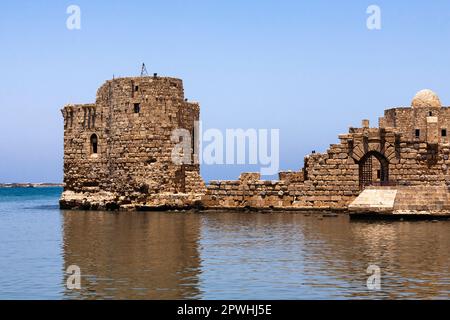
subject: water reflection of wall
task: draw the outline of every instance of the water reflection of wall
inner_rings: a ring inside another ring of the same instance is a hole
[[[297,299],[350,298],[444,298],[449,296],[450,290],[449,274],[450,254],[448,247],[450,243],[449,222],[353,222],[346,216],[323,218],[317,213],[307,215],[289,212],[268,214],[248,213],[223,213],[208,216],[202,223],[201,254],[203,260],[200,281],[202,288],[213,288],[213,290],[204,289],[203,297],[231,299],[236,297],[249,299],[268,298]],[[370,274],[365,271],[370,264],[377,264],[381,269],[381,277],[382,287],[380,291],[367,290],[366,282]]]
[[[353,241],[361,247],[360,252],[363,258],[376,264],[381,268],[382,276],[382,284],[385,288],[386,296],[391,299],[397,299],[403,296],[416,299],[431,298],[444,298],[450,296],[450,279],[448,275],[450,264],[450,253],[449,249],[450,241],[450,224],[446,221],[435,222],[423,221],[415,221],[411,222],[387,222],[383,223],[377,222],[355,222],[351,224],[351,233]]]
[[[199,297],[198,278],[200,263],[198,247],[200,216],[192,214],[142,213],[122,213],[62,211],[63,217],[63,252],[65,269],[70,265],[77,265],[81,268],[82,278],[82,290],[65,290],[66,298],[107,298],[175,299]]]
[[[354,298],[373,297],[396,299],[408,297],[419,299],[448,297],[450,290],[450,280],[447,276],[450,264],[450,252],[448,248],[450,243],[449,222],[443,221],[434,223],[416,221],[410,222],[348,221],[344,218],[335,218],[309,222],[302,230],[307,243],[313,243],[322,242],[320,248],[308,247],[306,255],[312,257],[319,257],[316,263],[331,276],[339,280],[344,280],[348,283],[342,289],[342,297]],[[366,281],[369,275],[366,271],[367,267],[372,264],[379,266],[381,270],[382,291],[369,291],[366,287]],[[314,254],[320,251],[320,255]]]

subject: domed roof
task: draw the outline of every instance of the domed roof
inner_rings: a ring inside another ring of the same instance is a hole
[[[432,90],[426,89],[425,89],[418,92],[413,99],[411,105],[414,108],[420,108],[437,107],[441,107],[441,103],[439,98],[436,93],[435,94]]]

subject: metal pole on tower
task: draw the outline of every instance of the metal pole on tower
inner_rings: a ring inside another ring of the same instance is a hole
[[[141,73],[141,77],[146,76],[148,76],[148,73],[146,68],[145,63],[142,64]]]

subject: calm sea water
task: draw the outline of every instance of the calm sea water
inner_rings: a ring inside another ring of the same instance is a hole
[[[0,189],[0,299],[264,299],[336,299],[361,298],[394,299],[399,298],[450,299],[450,221],[430,222],[351,222],[347,216],[320,219],[317,214],[281,213],[266,214],[256,213],[123,213],[60,211],[57,206],[61,188],[44,188],[40,189]],[[82,275],[81,290],[67,290],[65,269],[71,265],[79,265]],[[371,263],[381,268],[381,290],[375,291],[366,288],[367,268]]]

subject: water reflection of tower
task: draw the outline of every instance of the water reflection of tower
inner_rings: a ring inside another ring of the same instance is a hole
[[[198,242],[200,235],[200,216],[193,214],[181,214],[137,213],[115,214],[104,212],[85,212],[63,211],[63,244],[64,270],[71,265],[78,265],[81,269],[82,277],[81,290],[65,290],[65,297],[70,298],[105,298],[126,299],[131,298],[140,299],[182,299],[199,297],[198,282],[198,275],[200,268],[200,260],[198,250]],[[63,277],[64,285],[67,277]]]

